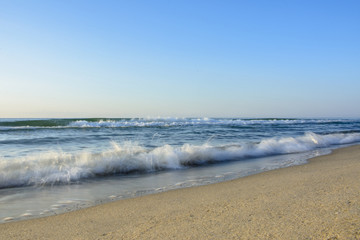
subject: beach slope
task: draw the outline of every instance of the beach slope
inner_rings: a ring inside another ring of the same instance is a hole
[[[275,170],[226,182],[204,186],[177,190],[130,199],[122,200],[60,215],[23,221],[0,224],[0,239],[360,239],[360,145],[335,150],[332,154],[311,159],[309,164]]]

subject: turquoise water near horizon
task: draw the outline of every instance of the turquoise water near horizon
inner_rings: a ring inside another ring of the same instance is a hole
[[[308,158],[328,153],[332,149],[360,142],[360,119],[306,119],[266,118],[258,119],[224,118],[93,118],[91,119],[0,119],[0,221],[4,222],[55,214],[118,199],[164,191],[171,189],[201,185],[227,180],[273,169],[306,163]]]

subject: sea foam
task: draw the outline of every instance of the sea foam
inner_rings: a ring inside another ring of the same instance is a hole
[[[112,142],[108,150],[100,153],[95,153],[84,152],[75,154],[58,151],[25,156],[14,159],[0,159],[0,188],[29,185],[38,185],[65,184],[75,182],[85,178],[118,174],[124,174],[134,172],[151,172],[169,169],[179,169],[193,166],[226,161],[236,161],[266,156],[304,152],[323,147],[327,147],[333,145],[354,143],[360,141],[360,133],[343,133],[322,135],[309,132],[301,136],[296,137],[274,138],[264,139],[260,142],[243,144],[231,144],[219,146],[215,146],[208,143],[201,145],[197,145],[185,144],[181,146],[172,146],[166,144],[162,146],[150,149],[133,142],[126,142],[122,143]]]
[[[358,120],[340,119],[290,119],[268,118],[262,119],[220,118],[160,118],[129,118],[107,119],[0,119],[0,131],[23,130],[49,129],[86,128],[116,128],[139,127],[159,127],[194,126],[211,126],[215,125],[220,126],[236,126],[240,127],[244,126],[265,125],[285,125],[308,124],[341,124],[358,123]]]
[[[284,124],[286,125],[291,124],[309,124],[316,123],[320,124],[333,123],[335,122],[340,123],[346,120],[319,119],[233,119],[201,118],[136,118],[134,119],[126,119],[116,120],[112,119],[104,120],[92,121],[84,120],[76,120],[69,123],[67,127],[94,128],[107,127],[111,128],[122,127],[159,127],[182,126],[205,125],[219,125],[223,126],[227,125],[236,126],[259,125]]]

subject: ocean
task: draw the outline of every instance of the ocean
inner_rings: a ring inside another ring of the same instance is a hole
[[[0,223],[57,214],[111,201],[180,188],[196,186],[229,180],[273,169],[303,164],[310,158],[330,153],[332,149],[360,143],[360,119],[292,119],[274,118],[258,119],[224,118],[123,118],[114,119],[103,118],[99,119],[0,119]]]

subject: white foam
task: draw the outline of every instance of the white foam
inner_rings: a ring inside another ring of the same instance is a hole
[[[20,216],[22,217],[30,217],[34,215],[30,213],[29,213],[25,213]]]
[[[265,139],[258,143],[242,145],[213,146],[208,143],[201,145],[193,145],[187,144],[177,147],[166,145],[152,149],[147,149],[135,143],[127,142],[122,144],[111,142],[112,147],[107,151],[101,153],[95,154],[85,152],[76,155],[60,151],[28,156],[14,159],[0,159],[0,188],[7,187],[25,185],[36,185],[47,184],[68,183],[99,175],[106,175],[136,171],[150,172],[167,169],[178,169],[193,165],[199,165],[208,163],[242,159],[280,154],[303,152],[312,150],[316,148],[339,144],[346,144],[360,141],[360,133],[335,134],[321,135],[310,132],[298,137],[276,138]]]
[[[294,124],[317,123],[324,123],[339,122],[350,121],[340,119],[336,120],[332,119],[237,119],[197,118],[162,118],[142,118],[126,120],[127,119],[115,120],[102,120],[94,122],[85,120],[78,120],[70,123],[67,127],[79,127],[83,128],[96,127],[96,128],[103,127],[161,127],[177,126],[198,125],[232,125],[236,126],[257,125],[282,124]]]
[[[25,126],[2,126],[0,123],[0,131],[12,130],[31,129],[54,128],[100,128],[104,127],[111,128],[134,127],[160,127],[183,126],[210,125],[218,125],[225,126],[223,125],[240,126],[284,124],[286,125],[293,124],[315,124],[338,123],[358,122],[358,120],[340,119],[250,119],[232,118],[234,119],[226,118],[186,118],[160,117],[152,118],[148,117],[148,118],[118,119],[108,119],[96,121],[88,120],[75,120],[64,126],[60,122],[60,125],[51,125],[56,123],[51,121],[50,125],[28,126],[29,123],[23,119],[19,119],[16,121],[24,121]],[[40,119],[40,121],[49,121],[45,119]],[[5,121],[8,122],[17,122],[15,121]]]

